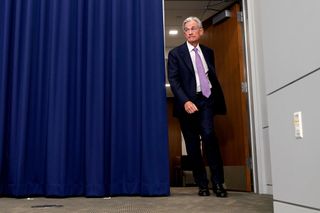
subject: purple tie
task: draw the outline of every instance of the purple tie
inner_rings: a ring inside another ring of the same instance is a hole
[[[198,73],[200,83],[201,91],[204,96],[208,98],[210,96],[211,92],[209,84],[208,79],[205,72],[202,61],[197,48],[194,48],[195,56],[195,61]]]

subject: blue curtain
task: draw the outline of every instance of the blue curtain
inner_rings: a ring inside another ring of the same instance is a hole
[[[165,88],[162,0],[0,0],[0,196],[91,196],[124,195],[161,196],[169,194],[167,122]]]

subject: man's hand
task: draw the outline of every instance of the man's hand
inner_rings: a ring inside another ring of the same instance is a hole
[[[190,101],[187,101],[184,105],[185,111],[190,114],[194,113],[194,112],[198,111],[198,109],[194,103]]]

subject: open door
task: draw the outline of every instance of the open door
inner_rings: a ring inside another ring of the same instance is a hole
[[[231,17],[218,23],[213,25],[211,19],[204,22],[205,32],[201,42],[214,50],[215,56],[215,62],[217,75],[219,79],[224,92],[227,106],[227,116],[216,116],[215,121],[215,128],[219,141],[224,162],[225,176],[225,182],[229,190],[252,191],[251,163],[249,133],[249,114],[247,104],[247,93],[245,88],[246,82],[243,45],[242,23],[238,19],[238,13],[240,10],[240,4],[235,4],[230,9]]]

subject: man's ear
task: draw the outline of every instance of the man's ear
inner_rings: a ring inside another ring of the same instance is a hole
[[[204,29],[202,28],[201,27],[199,32],[201,36],[204,34]]]

